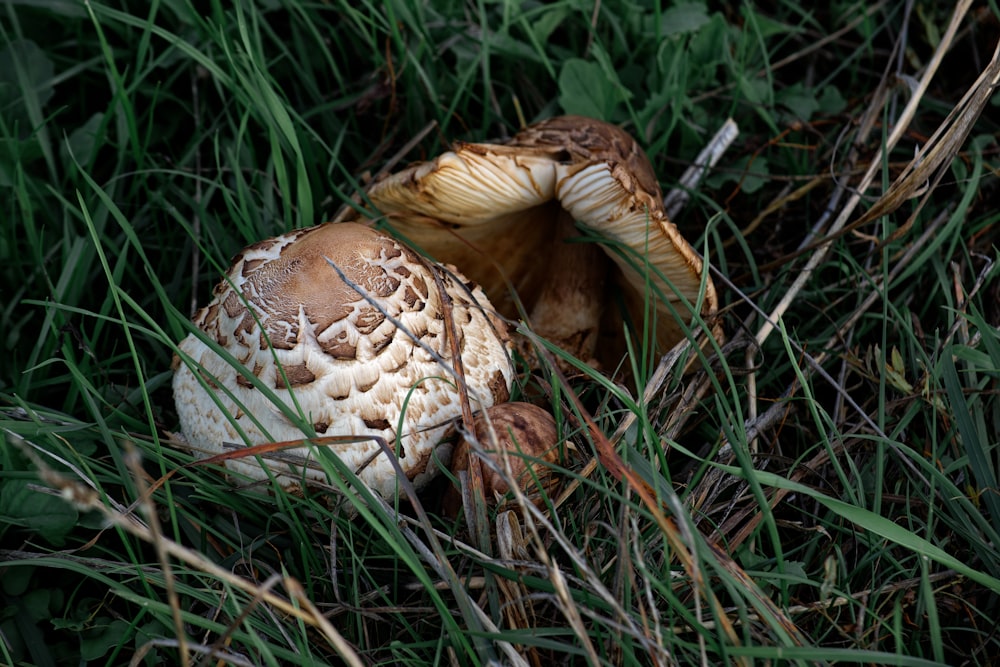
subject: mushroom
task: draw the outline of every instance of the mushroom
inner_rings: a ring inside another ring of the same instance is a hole
[[[373,184],[366,195],[399,235],[438,260],[456,265],[483,289],[503,316],[517,318],[517,300],[524,305],[534,331],[587,360],[599,348],[604,362],[616,366],[625,343],[622,334],[623,317],[640,329],[649,303],[660,316],[656,323],[656,346],[664,352],[684,337],[681,321],[690,321],[695,307],[707,319],[717,312],[717,297],[711,278],[703,275],[704,263],[665,214],[661,192],[649,160],[632,137],[616,126],[582,117],[564,115],[528,127],[504,144],[458,143],[434,160],[416,164]],[[599,237],[604,254],[593,249],[593,244],[561,241],[583,234],[574,227],[574,221]],[[622,308],[604,308],[615,301],[613,289],[620,290]]]
[[[538,406],[522,402],[509,402],[496,405],[477,414],[474,421],[474,432],[460,439],[453,450],[451,472],[457,475],[467,470],[474,452],[486,462],[482,467],[485,498],[488,505],[496,506],[510,490],[510,483],[514,482],[530,501],[538,505],[543,501],[542,492],[549,495],[556,489],[559,479],[551,465],[558,461],[560,445],[556,423],[551,414]],[[442,500],[442,511],[453,518],[464,504],[461,491],[454,486],[449,486]]]
[[[513,376],[507,332],[483,292],[452,268],[430,263],[392,237],[362,225],[347,223],[314,227],[253,244],[237,255],[209,305],[198,312],[193,320],[200,331],[180,342],[173,388],[183,434],[193,450],[209,456],[231,450],[225,443],[257,444],[306,440],[313,436],[359,436],[353,443],[331,438],[316,446],[326,446],[374,490],[390,498],[396,491],[396,469],[373,436],[383,439],[398,455],[398,464],[418,489],[437,472],[433,450],[450,424],[462,414],[463,393],[476,411],[507,400]],[[286,486],[325,478],[322,468],[307,462],[315,453],[303,445],[281,453],[298,457],[295,466],[285,456],[266,459],[267,468]],[[250,457],[227,459],[229,469],[254,479],[267,479],[267,472]],[[461,373],[457,371],[452,345],[460,353]]]

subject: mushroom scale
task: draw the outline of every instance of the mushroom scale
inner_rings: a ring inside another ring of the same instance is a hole
[[[458,143],[432,161],[416,164],[373,184],[367,195],[399,234],[437,260],[456,265],[480,285],[505,317],[518,317],[517,302],[523,303],[535,332],[556,341],[581,341],[577,348],[568,350],[585,358],[598,353],[614,368],[623,349],[622,317],[641,322],[649,301],[660,315],[657,325],[657,347],[664,352],[685,336],[678,318],[690,322],[693,307],[709,320],[718,310],[717,294],[710,278],[703,279],[704,262],[667,217],[653,167],[635,140],[620,128],[597,120],[575,116],[561,116],[527,127],[503,145]],[[582,261],[563,239],[582,235],[572,227],[574,221],[599,235],[605,256]],[[564,303],[595,303],[575,324],[567,325]],[[604,307],[615,300],[608,288],[619,289],[626,311]],[[570,296],[565,285],[581,293]]]
[[[448,426],[462,414],[460,391],[453,366],[452,335],[456,335],[467,394],[473,411],[507,400],[513,376],[507,331],[483,292],[453,269],[429,262],[391,237],[360,224],[345,223],[304,229],[251,245],[238,254],[223,281],[215,288],[213,300],[193,317],[203,336],[191,334],[181,342],[172,385],[183,434],[193,451],[207,456],[232,450],[225,443],[258,444],[299,440],[309,437],[287,414],[297,415],[320,436],[362,436],[357,442],[320,441],[378,493],[388,497],[396,493],[396,470],[372,435],[401,448],[397,463],[418,488],[437,472],[431,453]],[[320,466],[304,464],[314,454],[304,446],[283,450],[281,460],[267,457],[266,464],[284,486],[326,479]],[[268,476],[252,457],[226,460],[227,467],[254,480]],[[203,337],[222,348],[233,360],[224,359]],[[290,467],[288,456],[304,462]],[[277,398],[277,405],[261,387]]]

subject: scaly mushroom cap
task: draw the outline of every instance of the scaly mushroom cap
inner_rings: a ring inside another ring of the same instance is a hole
[[[576,320],[600,319],[601,334],[610,339],[620,338],[622,315],[642,323],[646,296],[660,314],[657,341],[662,351],[684,337],[670,306],[687,322],[693,313],[683,302],[697,303],[702,278],[703,262],[666,216],[661,193],[650,162],[633,138],[615,126],[588,118],[565,116],[544,121],[523,130],[506,144],[458,144],[432,161],[416,164],[373,185],[367,195],[399,234],[438,260],[454,264],[482,286],[500,312],[511,318],[518,314],[507,280],[530,314],[535,331],[567,341],[575,337],[592,350],[597,339],[594,331],[581,330],[598,323],[566,323],[568,314],[586,312]],[[588,257],[578,243],[560,243],[565,237],[574,235],[573,220],[602,237],[601,245],[616,267],[606,282],[599,272],[600,256]],[[627,312],[599,312],[611,296],[603,293],[601,285],[621,288]],[[709,278],[700,307],[701,315],[710,316],[717,311],[717,295]],[[570,351],[588,354],[587,348]]]
[[[453,361],[451,339],[455,331],[471,407],[476,411],[507,400],[513,376],[507,333],[483,293],[457,273],[425,260],[389,236],[357,224],[337,224],[301,230],[251,245],[235,258],[225,280],[216,287],[213,301],[195,315],[194,323],[243,367],[243,373],[192,333],[179,346],[185,362],[176,364],[173,388],[182,430],[193,450],[210,456],[227,450],[225,443],[259,444],[302,439],[308,436],[285,413],[296,414],[320,436],[381,436],[395,451],[399,435],[399,465],[418,488],[436,472],[430,454],[445,430],[461,412],[459,382],[451,368]],[[390,497],[396,490],[396,471],[375,440],[324,443],[377,492]],[[267,459],[268,468],[286,485],[326,477],[318,466],[288,466],[288,454],[307,462],[311,452],[303,447],[282,451],[282,460]],[[266,474],[252,457],[226,461],[229,468],[254,479],[265,479]],[[278,407],[257,385],[258,381],[284,405]],[[210,388],[224,408],[220,410],[203,386]],[[454,326],[449,326],[447,300]],[[345,274],[345,282],[331,264]]]

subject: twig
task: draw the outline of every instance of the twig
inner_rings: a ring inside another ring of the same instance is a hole
[[[690,193],[695,190],[707,171],[716,165],[722,156],[739,134],[739,127],[732,118],[728,118],[725,122],[699,154],[692,165],[686,169],[679,180],[678,185],[670,190],[664,198],[663,202],[668,218],[672,219],[677,217],[680,212],[690,199]]]

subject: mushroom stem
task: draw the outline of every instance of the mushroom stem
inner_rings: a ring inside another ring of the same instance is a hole
[[[530,323],[534,332],[581,360],[593,363],[604,305],[602,295],[609,260],[597,244],[570,240],[580,235],[566,211],[560,211],[556,225],[555,238],[548,265],[548,277],[530,313]]]

